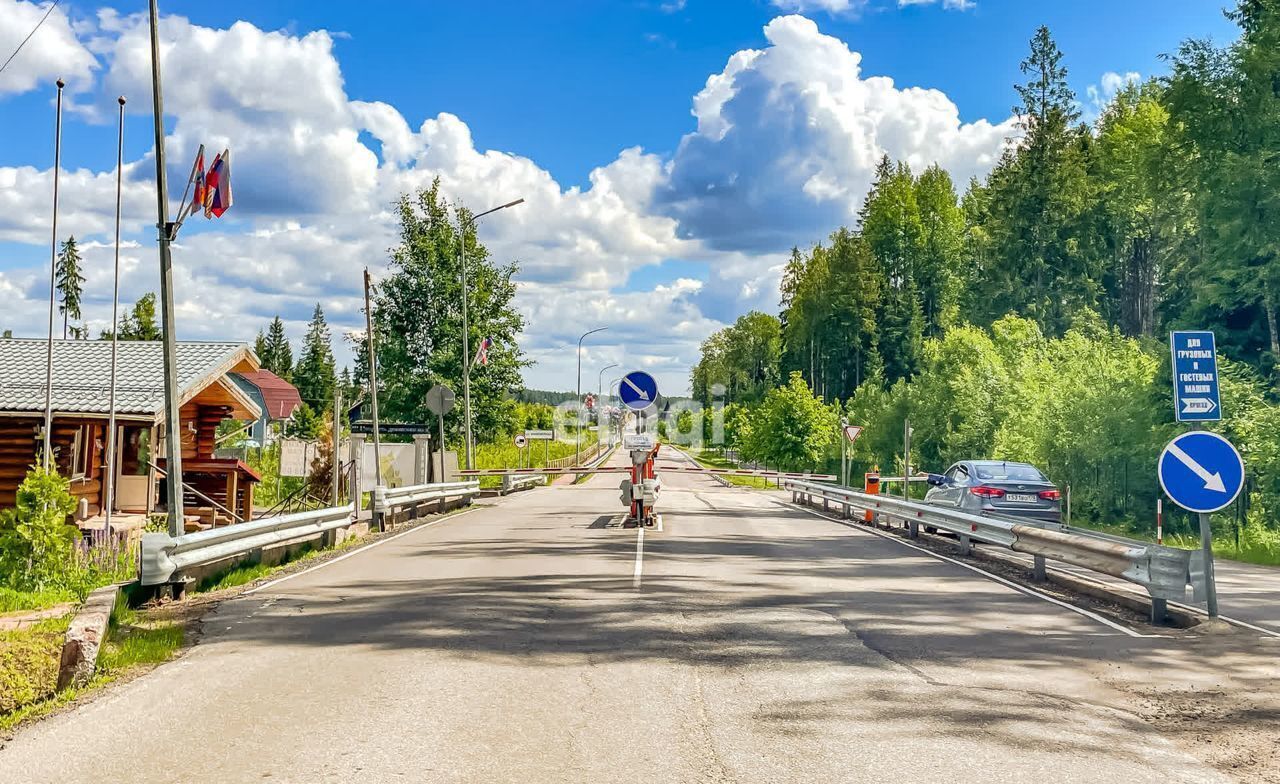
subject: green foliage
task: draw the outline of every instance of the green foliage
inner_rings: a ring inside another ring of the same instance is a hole
[[[85,278],[81,272],[81,259],[74,236],[63,243],[55,263],[55,288],[60,296],[59,311],[63,316],[63,338],[67,339],[69,321],[82,319],[82,295]]]
[[[126,309],[120,320],[118,327],[118,340],[149,341],[159,340],[162,334],[156,316],[156,297],[152,291],[141,296],[135,303],[133,309]],[[101,334],[101,339],[109,339],[112,331],[108,330]]]
[[[44,591],[57,588],[72,588],[73,576],[68,574],[68,566],[73,563],[73,547],[79,531],[66,523],[77,502],[69,491],[69,482],[55,473],[33,468],[16,491],[16,508],[0,511],[0,576],[9,588],[20,591]]]
[[[497,266],[477,238],[469,212],[459,206],[452,221],[436,181],[432,186],[401,198],[396,207],[400,223],[400,242],[391,252],[390,274],[378,283],[373,305],[378,362],[380,416],[387,421],[436,422],[425,403],[427,391],[437,383],[446,383],[461,397],[463,385],[461,250],[465,250],[468,292],[469,364],[483,337],[493,339],[488,365],[475,365],[471,374],[473,428],[477,442],[489,441],[510,428],[514,401],[509,401],[508,392],[521,386],[520,369],[527,365],[516,339],[525,321],[513,305],[515,265]],[[362,339],[357,346],[357,380],[367,385],[367,346]],[[460,441],[461,399],[454,414],[446,418],[451,439]],[[467,226],[463,236],[456,231],[459,224]]]
[[[56,687],[59,659],[66,629],[72,616],[67,616],[43,621],[29,628],[9,631],[0,631],[0,716],[51,697]]]
[[[771,390],[752,414],[749,434],[741,452],[745,458],[792,470],[814,467],[824,458],[829,447],[836,441],[837,415],[813,393],[799,371],[793,371],[786,385]]]
[[[781,324],[776,317],[756,311],[752,311],[738,318],[734,324],[713,334],[702,344],[701,359],[692,372],[693,397],[705,406],[710,406],[719,385],[724,388],[721,394],[728,400],[737,401],[758,400],[779,381],[781,354]]]

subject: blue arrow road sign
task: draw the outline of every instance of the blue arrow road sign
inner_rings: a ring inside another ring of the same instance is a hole
[[[619,395],[625,406],[637,411],[643,410],[653,405],[657,398],[658,393],[656,380],[648,373],[641,371],[632,371],[624,376],[619,387]]]
[[[1174,391],[1175,413],[1177,421],[1216,421],[1222,419],[1221,414],[1214,334],[1208,331],[1173,331],[1170,336]]]
[[[1165,447],[1158,464],[1158,475],[1162,488],[1174,503],[1192,512],[1207,513],[1220,510],[1233,502],[1241,490],[1244,482],[1244,465],[1240,454],[1230,442],[1216,433],[1197,431],[1178,436]]]

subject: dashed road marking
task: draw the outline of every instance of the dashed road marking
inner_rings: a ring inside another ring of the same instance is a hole
[[[636,549],[635,562],[633,574],[633,589],[637,590],[641,587],[643,564],[643,557],[644,527],[640,526],[637,530]]]

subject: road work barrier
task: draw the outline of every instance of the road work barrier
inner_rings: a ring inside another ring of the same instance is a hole
[[[355,518],[354,504],[277,516],[173,537],[165,533],[148,533],[143,535],[141,543],[141,585],[148,586],[187,582],[191,573],[198,568],[244,556],[268,547],[306,538],[351,525]]]
[[[783,479],[782,489],[791,491],[793,501],[839,511],[846,518],[861,511],[867,523],[899,522],[914,539],[922,526],[956,534],[963,552],[971,552],[973,542],[980,542],[1033,556],[1034,577],[1044,581],[1046,560],[1058,561],[1132,582],[1143,587],[1151,598],[1153,623],[1165,620],[1168,600],[1187,601],[1189,587],[1193,601],[1203,601],[1208,586],[1200,552],[1171,547],[1044,522],[1007,517],[977,515],[882,495],[872,495],[846,488],[806,481]]]
[[[540,486],[545,483],[545,477],[540,474],[504,474],[501,481],[500,494],[504,495],[524,489]]]
[[[440,513],[446,510],[449,500],[454,499],[467,503],[480,492],[478,479],[459,482],[434,483],[395,488],[379,486],[374,488],[372,496],[372,510],[375,522],[380,529],[384,529],[388,524],[397,522],[397,517],[403,514],[410,519],[417,515],[422,504],[438,503]]]

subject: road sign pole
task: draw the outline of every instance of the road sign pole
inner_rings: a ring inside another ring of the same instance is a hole
[[[1218,606],[1212,545],[1212,536],[1210,514],[1200,512],[1198,516],[1200,529],[1202,551],[1203,551],[1206,588],[1206,600],[1208,616],[1212,618],[1218,618]]]
[[[1206,610],[1209,618],[1218,618],[1218,609],[1212,540],[1211,517],[1209,513],[1200,513],[1197,515],[1199,526],[1206,587]],[[1191,429],[1193,432],[1203,430],[1199,425],[1193,425]]]

